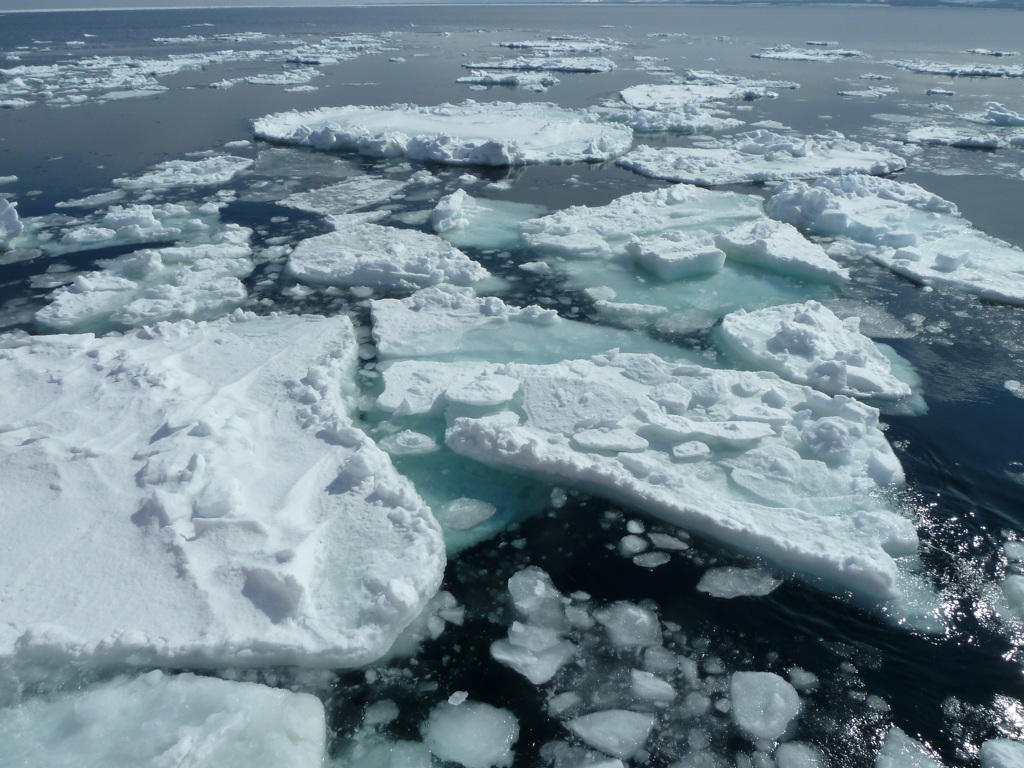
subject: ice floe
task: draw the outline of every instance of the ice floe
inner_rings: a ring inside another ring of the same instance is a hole
[[[742,76],[722,74],[716,71],[708,71],[687,69],[679,79],[685,83],[705,85],[729,85],[752,88],[799,89],[799,83],[791,81],[756,78],[750,78]]]
[[[773,577],[769,570],[758,568],[741,568],[730,566],[723,566],[707,570],[697,585],[697,590],[718,598],[729,599],[747,596],[764,596],[770,593],[781,584],[780,580]]]
[[[235,156],[214,156],[195,161],[181,160],[167,161],[159,164],[152,170],[138,177],[114,179],[114,184],[120,187],[139,190],[145,189],[184,186],[201,186],[226,184],[253,164],[254,160]]]
[[[997,102],[987,102],[983,113],[968,113],[963,116],[971,121],[994,126],[1005,127],[1024,127],[1024,114],[1012,110]]]
[[[981,134],[966,131],[947,126],[925,126],[910,130],[905,137],[905,142],[926,145],[941,145],[954,147],[980,149],[995,149],[1005,146],[1005,142],[997,136],[989,133]]]
[[[513,41],[499,42],[499,46],[511,49],[525,49],[551,56],[560,55],[596,53],[623,48],[623,44],[612,40],[588,38],[568,38],[564,36],[553,36],[543,40]]]
[[[493,59],[469,63],[462,63],[464,67],[474,70],[515,70],[549,72],[601,73],[612,71],[616,68],[614,62],[604,57],[542,56],[522,56],[510,59]]]
[[[281,205],[296,209],[329,216],[338,216],[350,213],[360,208],[385,201],[405,188],[407,183],[369,175],[362,175],[345,179],[335,184],[306,191],[294,193],[279,201]]]
[[[849,97],[871,99],[880,99],[895,94],[899,92],[898,88],[887,86],[876,86],[872,88],[848,90],[841,90],[837,92],[839,96]]]
[[[422,728],[424,742],[434,756],[445,762],[457,763],[465,768],[507,768],[512,765],[514,757],[513,747],[519,738],[518,720],[510,711],[479,702],[464,700],[457,704],[445,702],[434,707]]]
[[[976,77],[1024,77],[1024,66],[1018,65],[1000,65],[975,63],[967,64],[959,64],[929,61],[917,59],[910,60],[902,59],[887,62],[895,67],[917,73],[951,76]]]
[[[436,233],[457,247],[472,246],[482,248],[507,248],[522,244],[518,225],[523,221],[534,218],[547,212],[543,206],[512,202],[474,198],[461,189],[440,199],[430,216],[430,223]]]
[[[801,701],[797,692],[791,684],[775,673],[738,671],[730,677],[731,715],[738,728],[753,741],[761,740],[778,741],[784,736],[801,710]]]
[[[467,101],[457,105],[448,104],[435,107],[396,105],[389,107],[345,107],[307,112],[290,112],[267,116],[254,122],[256,136],[269,141],[308,146],[323,150],[351,150],[375,157],[402,157],[458,165],[514,165],[553,162],[596,161],[613,158],[629,149],[633,134],[627,127],[600,123],[586,113],[563,109],[552,104],[481,103]]]
[[[1005,738],[998,738],[988,740],[982,744],[979,753],[981,768],[1021,768],[1024,764],[1024,742]]]
[[[89,334],[16,338],[3,349],[2,460],[7,503],[2,514],[7,553],[0,564],[0,587],[5,591],[5,621],[0,631],[0,657],[8,663],[167,665],[177,667],[284,665],[333,668],[360,667],[381,657],[437,590],[446,559],[440,530],[430,511],[381,450],[351,420],[358,343],[348,318],[237,316],[214,322],[159,324],[129,335],[96,338]]]
[[[845,397],[833,399],[762,373],[713,370],[667,362],[653,355],[611,354],[545,366],[514,364],[468,368],[466,364],[410,363],[386,368],[380,404],[422,401],[425,375],[439,392],[423,404],[447,412],[446,444],[455,452],[486,464],[608,497],[747,553],[754,552],[787,570],[810,575],[875,600],[899,595],[894,557],[912,553],[917,545],[912,523],[889,510],[871,494],[903,479],[900,466],[877,426],[877,411]],[[514,399],[507,394],[473,413],[456,399],[446,404],[441,398],[448,387],[462,388],[470,381],[479,389],[518,381]],[[609,436],[630,431],[642,440],[596,442],[602,432]],[[688,449],[697,442],[710,449],[702,458]]]
[[[668,110],[623,108],[612,106],[593,107],[591,111],[605,121],[626,125],[636,133],[644,134],[657,133],[674,133],[684,135],[705,134],[728,130],[741,126],[743,122],[736,119],[717,116],[705,111],[697,101],[684,103],[676,108]]]
[[[110,768],[186,764],[195,768],[319,768],[323,763],[327,730],[323,705],[314,695],[275,689],[253,683],[233,682],[190,674],[167,675],[155,670],[134,679],[121,677],[74,693],[33,698],[9,709],[0,709],[0,741],[4,746],[4,762],[11,765],[84,766],[106,766]]]
[[[490,72],[482,70],[472,70],[469,75],[457,78],[456,82],[473,85],[490,86],[512,86],[532,90],[542,91],[561,82],[556,76],[542,72]]]
[[[863,254],[897,273],[922,284],[945,286],[1001,302],[1024,305],[1024,276],[1020,271],[1024,253],[1014,246],[978,231],[961,217],[955,205],[913,184],[860,175],[821,179],[811,184],[793,181],[780,185],[765,205],[769,215],[820,235],[839,237],[864,244]]]
[[[11,202],[4,198],[0,198],[0,248],[6,247],[10,240],[22,233],[24,227],[18,216],[16,204]]]
[[[110,260],[102,270],[80,274],[67,286],[53,291],[49,304],[36,312],[35,321],[43,330],[60,332],[103,331],[139,327],[161,321],[211,319],[227,313],[241,305],[249,294],[241,280],[253,271],[252,251],[249,243],[251,230],[229,224],[207,244],[141,250]]]
[[[841,320],[826,307],[813,300],[802,304],[777,306],[751,312],[739,310],[726,316],[721,325],[719,338],[724,348],[737,362],[761,370],[772,371],[790,381],[811,386],[830,395],[841,394],[854,397],[884,400],[898,400],[911,395],[911,387],[893,373],[890,357],[882,353],[874,342],[859,331],[860,321],[857,316]]]
[[[898,727],[892,727],[888,731],[881,751],[875,760],[874,768],[943,768],[943,764],[919,742],[910,737]]]
[[[634,756],[642,749],[655,725],[655,719],[652,715],[625,710],[605,710],[574,718],[565,723],[566,727],[581,740],[589,746],[613,757],[625,760]]]
[[[773,47],[760,49],[761,51],[751,55],[755,58],[784,60],[791,61],[813,61],[824,62],[866,56],[863,52],[856,50],[833,48],[824,49],[820,48],[802,49],[786,44],[780,44]]]
[[[408,290],[444,282],[465,285],[477,282],[489,276],[489,272],[446,241],[436,236],[410,229],[398,229],[363,221],[359,216],[335,216],[332,221],[337,229],[333,232],[300,241],[288,258],[287,273],[302,283],[336,286],[359,286],[375,288]]]
[[[632,86],[621,91],[620,98],[628,105],[636,109],[660,111],[677,111],[695,103],[723,101],[746,101],[762,98],[777,98],[776,94],[764,86],[726,83],[695,82],[695,83],[640,85]]]
[[[657,148],[641,145],[616,160],[617,164],[642,175],[673,181],[709,186],[747,182],[758,182],[857,173],[884,175],[905,169],[906,164],[903,159],[879,147],[850,141],[840,134],[800,137],[784,136],[767,130],[759,129],[736,137],[708,143],[708,147],[692,148]]]
[[[806,280],[841,284],[849,279],[849,272],[829,256],[821,246],[806,239],[791,225],[765,218],[761,218],[725,231],[714,239],[716,246],[722,250],[730,260],[784,275]]]

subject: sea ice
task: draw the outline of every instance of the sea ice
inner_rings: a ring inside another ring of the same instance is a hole
[[[1024,742],[1003,738],[989,739],[982,744],[979,753],[981,768],[1024,768]]]
[[[997,136],[989,133],[981,134],[965,131],[947,126],[932,125],[916,128],[909,131],[905,137],[905,142],[926,145],[941,145],[961,148],[982,149],[995,149],[1005,146],[1005,142]]]
[[[586,744],[611,756],[624,760],[629,759],[643,748],[655,724],[655,718],[648,714],[622,710],[607,710],[584,715],[567,721],[564,725]]]
[[[490,72],[483,70],[472,70],[469,75],[457,78],[456,82],[475,85],[492,86],[513,86],[533,90],[543,90],[560,82],[556,76],[542,72]]]
[[[323,704],[312,695],[274,689],[253,683],[233,682],[190,674],[168,675],[155,670],[134,679],[121,677],[74,693],[32,698],[10,709],[0,709],[0,739],[3,765],[44,765],[48,768],[80,768],[87,765],[108,768],[133,768],[137,766],[187,765],[196,768],[320,768],[325,755],[326,725]]]
[[[730,75],[723,74],[716,71],[706,71],[687,69],[680,78],[685,83],[705,85],[729,85],[754,88],[800,89],[799,83],[791,81],[764,79],[754,79],[742,76]]]
[[[20,234],[23,230],[23,225],[19,219],[15,203],[10,202],[4,198],[0,198],[0,248],[4,248],[12,239]]]
[[[619,648],[645,648],[662,646],[662,636],[661,625],[656,614],[641,606],[623,601],[614,603],[595,612],[594,619],[606,629],[610,643]]]
[[[527,57],[520,56],[513,59],[494,59],[472,63],[463,63],[464,67],[474,70],[513,70],[588,73],[600,73],[612,71],[615,67],[614,62],[604,57],[596,57],[550,56],[542,55]]]
[[[765,218],[761,218],[738,226],[715,237],[715,245],[722,250],[730,260],[804,280],[838,284],[849,280],[849,272],[832,259],[821,246],[807,240],[791,225]]]
[[[874,493],[902,480],[902,469],[877,426],[878,411],[845,397],[832,398],[765,373],[708,370],[698,366],[668,363],[652,355],[614,354],[550,365],[397,362],[384,371],[384,391],[377,402],[381,408],[440,409],[447,412],[446,444],[457,453],[495,467],[610,498],[744,552],[761,556],[787,571],[816,576],[829,586],[848,589],[869,599],[886,600],[900,594],[894,557],[914,553],[917,541],[912,522],[892,512]],[[518,379],[520,386],[514,400],[473,413],[441,399],[446,386],[491,377]],[[572,439],[576,432],[630,430],[648,442],[648,449],[621,451],[585,447]],[[677,445],[696,441],[708,446],[706,459],[680,461],[673,456]]]
[[[781,44],[768,48],[763,48],[759,53],[751,54],[755,58],[784,60],[791,61],[813,61],[826,62],[849,58],[864,57],[864,53],[860,51],[834,48],[824,49],[801,49],[785,44]]]
[[[757,568],[743,568],[725,566],[712,568],[705,572],[697,586],[698,591],[704,592],[714,597],[728,599],[744,596],[764,596],[771,593],[782,582],[773,577],[768,570]]]
[[[987,102],[985,112],[979,113],[968,113],[963,116],[971,121],[994,126],[1005,127],[1024,127],[1024,114],[1012,110],[997,102]]]
[[[916,58],[915,60],[898,60],[887,62],[895,67],[918,73],[950,76],[973,77],[1024,77],[1024,66],[1018,65],[997,65],[973,63],[969,64],[956,64],[921,60]]]
[[[887,86],[876,86],[871,88],[848,90],[841,90],[837,92],[839,96],[869,99],[880,99],[894,94],[899,92],[898,88]]]
[[[672,133],[684,135],[705,134],[734,129],[742,125],[743,121],[713,115],[703,109],[697,101],[684,103],[674,110],[637,109],[627,106],[623,108],[610,106],[594,107],[590,110],[604,121],[626,125],[636,133],[646,134],[657,133]]]
[[[430,217],[430,223],[436,233],[457,247],[498,248],[509,248],[521,245],[522,241],[519,229],[520,222],[545,214],[546,210],[543,206],[506,201],[474,198],[462,188],[439,200]]]
[[[793,685],[774,673],[741,671],[733,673],[730,679],[731,715],[734,722],[751,740],[779,741],[786,735],[792,722],[800,712],[801,701]]]
[[[405,188],[406,183],[368,175],[360,175],[345,179],[335,184],[303,192],[294,193],[279,201],[281,205],[296,209],[323,215],[334,216],[350,213],[365,206],[384,202]]]
[[[766,204],[768,215],[820,235],[845,238],[864,244],[865,255],[895,272],[919,283],[945,286],[1004,303],[1024,305],[1024,275],[1020,271],[1024,253],[1018,248],[978,231],[961,217],[955,205],[913,184],[860,175],[821,179],[810,185],[795,181],[786,183],[777,188]]]
[[[801,304],[777,306],[751,312],[740,310],[723,318],[719,336],[722,346],[737,362],[757,369],[771,371],[790,381],[811,386],[827,394],[886,400],[898,400],[911,395],[911,386],[894,375],[889,357],[882,353],[872,340],[860,332],[860,318],[852,317],[842,320],[819,302],[811,301]]]
[[[241,305],[249,294],[241,279],[251,274],[254,265],[249,241],[251,230],[228,224],[209,244],[140,250],[108,261],[104,269],[79,275],[68,285],[53,291],[49,304],[36,312],[34,321],[48,332],[74,332],[133,328],[158,322],[184,319],[203,320],[223,315]]]
[[[441,238],[415,230],[387,227],[363,221],[355,216],[340,216],[332,219],[337,231],[300,241],[289,257],[286,271],[299,282],[337,286],[367,286],[375,288],[408,290],[444,282],[466,285],[489,277],[488,271]]]
[[[695,83],[638,85],[627,88],[620,92],[621,100],[635,109],[671,112],[682,110],[691,105],[712,101],[748,101],[760,98],[774,98],[778,95],[763,86],[726,83],[693,82]]]
[[[513,748],[519,737],[518,719],[509,711],[476,701],[465,701],[457,705],[445,702],[434,707],[422,728],[424,742],[434,756],[444,761],[457,763],[465,768],[507,768],[512,765],[514,754]]]
[[[617,164],[643,175],[667,180],[708,186],[749,182],[759,182],[855,173],[885,175],[904,169],[906,165],[903,159],[879,147],[849,141],[841,134],[801,137],[784,136],[762,129],[710,143],[708,147],[694,148],[654,148],[642,145],[617,160]]]
[[[922,744],[906,735],[899,727],[892,727],[887,733],[882,749],[875,761],[874,768],[944,768],[942,763],[933,756]]]
[[[568,39],[558,36],[552,36],[544,40],[512,41],[500,42],[498,46],[513,49],[525,49],[541,53],[546,56],[595,53],[623,48],[622,44],[615,41],[605,39],[579,38]]]
[[[209,323],[162,323],[131,334],[98,338],[88,334],[15,338],[3,349],[0,460],[5,496],[0,587],[7,596],[0,636],[0,658],[8,663],[169,665],[179,668],[272,665],[342,668],[363,666],[380,658],[436,592],[446,560],[441,531],[427,507],[382,451],[352,423],[358,343],[346,317],[236,316]]]
[[[563,109],[553,104],[539,103],[515,104],[498,102],[485,104],[467,101],[457,105],[447,104],[435,107],[417,107],[413,105],[393,105],[389,107],[365,107],[353,106],[304,112],[279,113],[258,119],[254,124],[255,136],[269,141],[309,146],[323,150],[352,150],[374,157],[399,157],[457,165],[512,165],[606,160],[622,154],[631,146],[632,132],[626,127],[601,123],[584,112]]]
[[[827,764],[820,750],[811,744],[799,742],[787,742],[778,746],[773,756],[778,768],[824,768]]]
[[[120,187],[137,190],[183,186],[205,186],[225,184],[253,165],[254,160],[228,155],[211,157],[193,161],[183,160],[171,160],[156,165],[153,170],[134,178],[116,178],[113,183]]]

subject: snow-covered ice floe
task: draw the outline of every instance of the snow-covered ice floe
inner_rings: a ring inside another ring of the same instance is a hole
[[[628,87],[620,92],[620,98],[628,105],[636,109],[660,111],[677,111],[695,103],[725,101],[746,101],[762,98],[776,98],[777,94],[763,86],[742,84],[697,82],[696,83],[639,85]]]
[[[785,570],[815,577],[833,588],[847,589],[869,600],[886,600],[900,596],[895,557],[913,554],[918,543],[912,522],[889,509],[877,493],[902,481],[902,469],[877,425],[878,411],[842,395],[835,398],[783,381],[773,374],[710,369],[666,361],[654,355],[615,353],[543,366],[516,364],[486,366],[468,372],[464,364],[414,363],[385,369],[383,401],[397,404],[419,397],[426,366],[440,393],[437,399],[447,418],[446,444],[455,452],[488,465],[613,499],[745,553],[755,553]]]
[[[843,238],[864,244],[863,254],[899,274],[921,284],[945,286],[1004,303],[1024,305],[1024,251],[1003,241],[982,233],[961,217],[956,206],[914,184],[860,175],[819,179],[811,185],[801,182],[788,182],[780,186],[767,201],[766,210],[770,216],[820,235]]]
[[[539,56],[521,57],[509,59],[494,59],[469,63],[462,63],[464,67],[474,70],[509,70],[568,72],[582,73],[600,73],[609,72],[615,69],[615,63],[606,57]]]
[[[290,255],[287,265],[288,274],[303,283],[338,286],[363,286],[388,289],[413,289],[444,282],[465,285],[477,282],[491,276],[488,271],[449,243],[437,236],[410,229],[400,229],[367,222],[354,215],[333,217],[334,232],[300,241]]]
[[[1024,77],[1024,66],[1018,65],[1000,65],[975,63],[967,64],[959,64],[929,61],[917,59],[911,60],[904,59],[887,62],[893,66],[913,72],[918,73],[951,76],[976,77]]]
[[[523,88],[529,90],[544,90],[548,87],[560,83],[559,79],[555,76],[544,72],[490,72],[482,70],[472,70],[469,75],[457,78],[456,82],[473,85],[492,86],[511,86]]]
[[[523,221],[537,217],[547,212],[543,206],[522,203],[475,198],[460,189],[440,199],[431,214],[430,223],[436,233],[457,247],[507,248],[522,244],[518,225]]]
[[[907,143],[926,145],[934,145],[976,149],[997,149],[1005,146],[1005,141],[996,135],[989,133],[980,134],[948,126],[923,126],[909,131],[904,138]]]
[[[512,49],[525,49],[551,56],[558,55],[596,53],[611,50],[617,50],[623,47],[623,44],[613,40],[589,38],[574,38],[570,39],[565,36],[551,36],[544,40],[506,41],[497,44],[501,47]]]
[[[967,113],[962,116],[972,122],[1001,127],[1024,127],[1024,113],[1017,112],[1006,107],[1000,102],[986,102],[985,111],[980,113]]]
[[[794,61],[816,61],[821,62],[834,61],[840,59],[856,58],[866,56],[863,52],[855,50],[833,48],[823,49],[819,48],[805,49],[797,48],[784,43],[768,48],[764,48],[759,52],[751,55],[755,58],[772,59]]]
[[[790,381],[811,386],[828,394],[841,394],[853,397],[886,400],[899,400],[911,394],[911,386],[893,373],[890,357],[882,353],[874,342],[859,331],[860,318],[852,317],[842,320],[818,302],[810,301],[803,304],[778,306],[751,312],[740,310],[724,317],[719,337],[728,353],[741,364],[773,372]]]
[[[299,210],[330,216],[338,216],[347,214],[368,205],[384,202],[405,188],[407,183],[369,175],[362,175],[348,178],[331,185],[314,189],[304,192],[296,192],[279,201],[281,205]]]
[[[256,137],[270,141],[308,146],[323,150],[351,150],[374,157],[400,157],[458,165],[510,165],[607,160],[628,150],[632,142],[632,133],[628,127],[600,123],[591,115],[545,103],[511,104],[467,101],[457,105],[447,104],[434,107],[395,105],[388,107],[366,107],[354,106],[303,112],[279,113],[258,119],[254,125]]]
[[[161,324],[130,334],[98,338],[89,334],[12,338],[3,349],[0,460],[6,503],[0,513],[4,535],[0,588],[5,595],[0,657],[5,663],[211,667],[281,665],[328,668],[358,667],[379,659],[437,591],[446,560],[438,523],[409,483],[395,472],[387,455],[352,423],[358,343],[347,317],[257,317],[240,314],[214,322]]]
[[[884,175],[903,170],[906,165],[903,159],[879,147],[850,141],[840,134],[800,137],[783,136],[767,130],[761,129],[732,138],[709,142],[710,146],[698,148],[657,148],[641,145],[616,160],[617,164],[642,175],[673,181],[709,186],[747,182],[759,182],[855,173]]]
[[[74,693],[34,698],[14,708],[0,710],[0,741],[4,746],[3,763],[10,765],[44,765],[54,768],[77,766],[104,766],[111,768],[186,764],[195,768],[321,768],[325,756],[326,726],[323,704],[313,695],[276,689],[253,683],[233,682],[190,674],[168,675],[155,670],[134,679],[121,677]]]
[[[841,90],[836,93],[841,96],[846,97],[870,99],[880,99],[895,94],[899,92],[898,88],[887,86],[876,86],[872,88],[848,90]]]
[[[603,106],[590,108],[592,112],[597,115],[604,121],[626,125],[636,133],[644,134],[659,133],[674,133],[683,135],[706,134],[729,130],[743,125],[742,121],[732,118],[722,117],[709,113],[701,107],[699,101],[681,103],[676,109],[637,109],[630,107]]]
[[[729,75],[713,71],[695,70],[689,69],[684,71],[679,80],[684,83],[707,85],[730,85],[744,87],[786,89],[799,89],[801,84],[791,81],[756,78],[750,78],[743,76]]]
[[[114,184],[121,187],[138,190],[167,187],[220,185],[226,183],[251,166],[254,160],[235,156],[215,156],[194,161],[182,160],[172,160],[158,164],[153,170],[134,178],[114,178]]]
[[[10,202],[4,198],[0,198],[0,248],[4,248],[11,240],[22,232],[24,227],[18,216],[16,204]]]

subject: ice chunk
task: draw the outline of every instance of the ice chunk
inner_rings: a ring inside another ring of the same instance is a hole
[[[541,53],[548,56],[567,54],[596,53],[609,50],[617,50],[624,45],[612,40],[570,36],[550,36],[544,40],[510,41],[499,42],[499,46],[511,49],[525,49]]]
[[[758,568],[741,568],[726,566],[707,570],[696,587],[699,591],[707,593],[714,597],[729,599],[744,596],[764,596],[771,593],[782,582],[773,577],[769,571]]]
[[[438,515],[439,520],[449,527],[455,530],[467,530],[476,526],[493,516],[496,510],[494,505],[474,499],[466,498],[459,498],[442,507]]]
[[[611,756],[624,760],[629,759],[642,749],[654,727],[655,719],[652,715],[623,710],[606,710],[578,717],[566,722],[565,726],[586,744]]]
[[[615,64],[610,59],[603,57],[590,57],[556,56],[541,55],[526,57],[522,56],[511,59],[492,59],[480,62],[463,63],[463,66],[473,70],[512,70],[593,73],[611,72],[615,68]]]
[[[253,165],[254,160],[240,157],[227,155],[211,157],[193,161],[183,160],[171,160],[156,165],[153,170],[134,178],[115,178],[114,184],[123,188],[140,190],[145,189],[184,186],[205,186],[225,184]]]
[[[837,92],[839,96],[869,99],[879,99],[899,92],[899,89],[891,86],[875,86],[865,89],[841,90]]]
[[[1005,146],[1005,142],[994,134],[980,134],[967,132],[946,126],[937,126],[933,125],[913,129],[906,134],[905,142],[926,145],[940,145],[963,148],[982,149],[995,149]]]
[[[970,113],[963,115],[967,119],[979,123],[1003,127],[1024,127],[1024,114],[1012,110],[997,102],[987,102],[985,113]]]
[[[393,180],[366,175],[352,177],[329,186],[292,194],[281,200],[280,204],[300,210],[331,216],[346,214],[368,205],[384,202],[404,188],[407,184]]]
[[[829,62],[841,59],[864,57],[864,52],[854,50],[834,48],[824,49],[804,49],[796,48],[787,44],[780,44],[772,47],[763,49],[758,53],[752,54],[753,58],[771,59],[791,61],[808,61]]]
[[[1003,738],[989,739],[981,745],[979,755],[982,768],[1024,768],[1024,742]]]
[[[813,387],[828,394],[842,394],[854,397],[898,400],[911,395],[910,385],[895,376],[889,358],[881,352],[874,342],[859,332],[860,318],[852,317],[842,320],[818,302],[812,301],[803,304],[779,306],[747,313],[742,309],[723,318],[719,337],[725,350],[741,363],[763,370],[773,371],[788,380]]]
[[[714,245],[713,239],[709,237],[697,238],[681,233],[669,233],[665,236],[645,239],[634,236],[626,246],[626,250],[640,266],[655,274],[664,281],[670,281],[717,272],[724,266],[726,254]]]
[[[436,233],[458,247],[499,248],[510,248],[520,245],[521,239],[518,226],[521,222],[544,214],[546,210],[543,206],[504,201],[476,199],[461,189],[440,199],[430,216],[430,223]]]
[[[768,672],[741,672],[733,672],[730,680],[731,714],[733,720],[743,733],[753,740],[779,741],[785,736],[791,724],[800,712],[801,702],[798,694],[791,684],[778,675]]]
[[[492,86],[513,86],[533,90],[546,90],[547,87],[558,84],[560,81],[556,76],[542,72],[492,72],[474,69],[469,75],[457,78],[456,82],[475,85]]]
[[[12,239],[20,234],[23,230],[23,226],[19,219],[15,203],[10,202],[4,198],[0,198],[0,248],[6,247]]]
[[[691,105],[712,101],[747,101],[759,98],[776,98],[777,94],[762,86],[741,84],[723,83],[695,82],[696,83],[673,84],[639,85],[629,87],[619,93],[623,102],[636,109],[671,112],[687,109]]]
[[[435,236],[414,230],[393,228],[362,221],[355,217],[334,217],[337,231],[300,241],[288,259],[287,272],[300,282],[338,286],[367,286],[375,288],[410,289],[446,282],[463,285],[479,281],[489,276],[488,271],[448,243]]]
[[[612,644],[621,648],[649,647],[662,645],[661,626],[657,616],[651,611],[632,603],[624,602],[617,602],[595,612],[594,617],[606,630]]]
[[[913,59],[915,60],[897,60],[886,62],[893,66],[916,73],[942,75],[958,77],[1024,77],[1024,66],[1018,65],[998,65],[977,63],[957,64]]]
[[[89,765],[126,768],[130,766],[186,763],[197,768],[318,768],[323,762],[327,727],[321,702],[312,695],[188,674],[171,676],[155,671],[134,679],[120,678],[73,693],[29,700],[14,708],[0,710],[0,741],[4,746],[4,761],[13,765],[45,765],[54,768]]]
[[[661,704],[669,702],[675,699],[677,694],[673,686],[661,678],[647,671],[632,669],[631,674],[631,692],[641,699]]]
[[[823,755],[816,747],[810,744],[799,742],[787,742],[779,746],[773,754],[778,768],[824,768],[826,763]]]
[[[764,129],[760,129],[719,141],[706,148],[655,148],[642,145],[617,160],[617,164],[645,176],[706,186],[750,182],[759,182],[855,173],[884,175],[904,169],[906,165],[903,159],[879,147],[849,141],[841,134],[804,137],[783,136]]]
[[[978,231],[960,216],[955,205],[913,184],[864,176],[845,176],[832,179],[820,179],[811,185],[801,182],[787,182],[778,188],[765,205],[769,215],[815,233],[852,240],[870,246],[863,251],[867,256],[895,272],[919,283],[947,286],[996,301],[1019,305],[1024,304],[1024,277],[1019,268],[1024,256],[1020,249]]]
[[[521,394],[501,411],[477,416],[451,414],[445,440],[451,450],[481,462],[611,498],[745,552],[757,554],[790,571],[813,574],[832,584],[872,599],[890,599],[899,594],[894,557],[914,552],[917,543],[912,524],[872,497],[880,489],[903,479],[899,464],[878,428],[876,410],[845,397],[832,398],[783,381],[772,374],[709,370],[694,366],[667,363],[651,355],[613,354],[547,366],[513,364],[478,368],[472,376],[496,374],[520,379]],[[598,428],[631,430],[650,443],[645,451],[612,453],[582,450],[572,439],[576,432]],[[409,369],[389,387],[388,401],[400,403],[422,385],[414,373],[428,364],[409,363]],[[693,461],[676,460],[672,449],[687,442],[703,442],[710,458]],[[660,402],[681,403],[678,389],[690,394],[684,415]],[[466,375],[463,364],[453,365],[447,376]],[[430,375],[444,377],[445,365],[434,363]]]
[[[734,228],[717,236],[714,242],[731,260],[801,279],[833,283],[839,283],[849,279],[849,272],[832,259],[821,246],[807,240],[791,225],[768,219],[759,219]]]
[[[162,323],[132,334],[96,338],[90,335],[33,337],[3,353],[0,452],[6,504],[0,516],[9,551],[0,564],[0,590],[5,591],[5,624],[0,630],[0,661],[115,665],[119,664],[206,667],[282,665],[334,668],[359,667],[380,658],[438,589],[445,560],[443,537],[430,511],[381,450],[351,423],[358,344],[348,318],[256,317],[239,314],[213,323]]]
[[[513,748],[519,737],[518,719],[509,710],[497,708],[482,702],[465,701],[458,705],[443,703],[434,707],[422,729],[424,741],[434,756],[443,761],[456,763],[467,768],[507,768],[512,765],[514,755]]]
[[[701,108],[701,101],[684,101],[675,109],[637,109],[628,106],[624,108],[609,106],[595,107],[590,110],[604,121],[623,124],[629,127],[636,133],[672,133],[686,135],[711,133],[733,129],[742,125],[743,121],[714,115]]]
[[[908,736],[898,727],[892,727],[888,732],[882,749],[874,764],[875,768],[943,768],[942,763],[938,760],[921,744]]]
[[[628,150],[633,138],[630,128],[596,122],[593,116],[543,103],[512,104],[499,102],[483,104],[467,101],[457,105],[446,104],[435,107],[396,105],[389,107],[368,107],[354,106],[305,112],[278,113],[258,119],[254,124],[255,136],[270,141],[308,146],[323,150],[351,150],[374,157],[399,157],[457,165],[515,165],[554,162],[597,161],[613,158]]]

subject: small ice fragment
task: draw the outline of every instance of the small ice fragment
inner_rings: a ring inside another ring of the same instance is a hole
[[[632,535],[628,535],[621,538],[617,547],[619,554],[625,557],[632,557],[646,550],[649,546],[648,541],[640,536]]]
[[[449,528],[458,531],[468,530],[490,519],[496,513],[496,507],[489,503],[474,499],[462,497],[447,503],[442,507],[437,518]]]
[[[1003,738],[989,739],[981,745],[979,755],[981,768],[1024,768],[1024,742]]]
[[[943,768],[942,763],[933,756],[922,744],[906,735],[899,727],[892,727],[888,732],[882,749],[874,764],[874,768]]]
[[[662,635],[660,622],[654,613],[633,603],[618,602],[594,612],[594,618],[605,627],[612,643],[619,647],[637,647],[658,646],[662,645]]]
[[[513,757],[512,748],[519,736],[518,720],[511,712],[480,702],[465,700],[457,706],[449,703],[439,704],[432,709],[428,719],[421,728],[425,743],[435,757],[445,761],[455,762],[467,768],[506,768],[512,765]]]
[[[457,691],[452,693],[448,700],[448,703],[454,706],[458,706],[468,700],[468,693],[465,691]]]
[[[566,727],[589,746],[623,760],[630,758],[643,748],[655,724],[655,718],[651,715],[624,710],[607,710],[575,718],[565,723]]]
[[[813,745],[801,742],[789,742],[779,745],[774,754],[777,768],[823,768],[826,764],[823,756],[819,750]]]
[[[730,681],[730,694],[732,702],[732,717],[737,726],[752,740],[762,740],[779,741],[786,733],[791,723],[800,711],[801,701],[794,687],[778,675],[768,672],[734,672]]]
[[[677,694],[674,688],[666,681],[648,671],[633,669],[631,673],[631,689],[634,695],[642,699],[658,703],[666,703],[674,700]]]
[[[667,553],[663,552],[647,552],[633,557],[633,563],[640,567],[651,569],[659,567],[668,563],[671,559]]]
[[[781,582],[771,576],[770,572],[763,569],[757,568],[720,567],[707,570],[697,586],[698,591],[707,593],[714,597],[729,599],[742,596],[764,596],[773,591]]]

